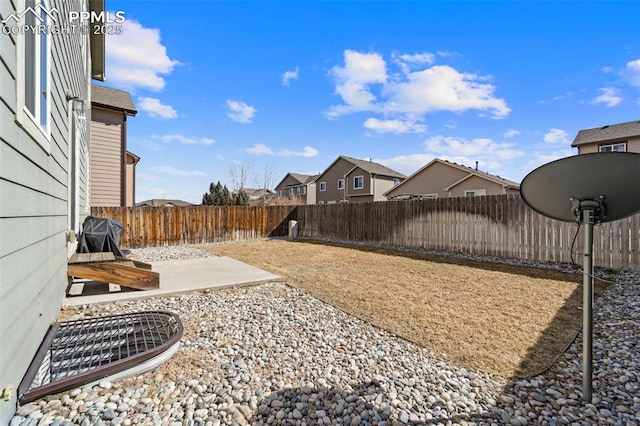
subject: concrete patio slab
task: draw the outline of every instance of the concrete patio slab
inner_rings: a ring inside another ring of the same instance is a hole
[[[279,276],[270,273],[225,256],[213,256],[215,257],[152,262],[152,270],[160,274],[160,288],[155,290],[138,291],[103,283],[90,282],[78,283],[73,285],[69,296],[64,300],[63,305],[69,306],[125,300],[163,296],[208,289],[217,289],[260,284],[266,282],[280,280]]]

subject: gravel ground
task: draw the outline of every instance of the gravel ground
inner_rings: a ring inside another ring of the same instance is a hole
[[[581,335],[546,374],[515,382],[452,366],[425,350],[278,282],[254,287],[79,307],[68,313],[78,317],[161,308],[178,313],[186,327],[181,347],[174,357],[152,372],[135,377],[77,389],[22,406],[9,425],[115,425],[124,424],[167,425],[303,425],[482,424],[605,424],[640,425],[640,359],[640,307],[639,284],[613,284],[595,304],[594,335],[594,404],[581,403]],[[133,250],[135,257],[147,261],[208,254],[189,246]]]

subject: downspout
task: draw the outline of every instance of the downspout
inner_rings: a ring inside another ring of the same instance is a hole
[[[123,121],[121,131],[121,195],[121,207],[126,207],[126,163],[127,165],[126,153],[127,147],[126,149],[127,123],[127,117],[126,112],[123,112]]]

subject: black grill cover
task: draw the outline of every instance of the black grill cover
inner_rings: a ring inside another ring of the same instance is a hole
[[[80,239],[77,251],[79,253],[106,252],[111,252],[118,256],[124,256],[119,247],[119,244],[123,228],[123,224],[111,218],[103,218],[88,216],[83,223],[83,231],[80,236]]]

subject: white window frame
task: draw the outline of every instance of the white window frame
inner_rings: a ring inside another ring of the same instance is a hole
[[[343,178],[338,180],[338,189],[341,190],[345,189],[345,179]]]
[[[289,193],[289,197],[290,196],[294,195],[294,188],[289,188],[288,195]]]
[[[301,192],[300,190],[301,195],[306,195],[306,186],[302,186],[304,187],[301,187]]]
[[[360,176],[354,176],[353,181],[353,189],[364,189],[364,176],[362,175],[358,175]],[[361,186],[357,186],[357,181],[360,180],[361,182]]]
[[[465,197],[484,196],[486,195],[486,189],[477,189],[473,190],[465,190]]]
[[[21,127],[36,141],[47,154],[51,153],[51,65],[51,35],[48,30],[45,34],[34,34],[34,54],[33,69],[35,86],[33,92],[35,97],[33,111],[27,107],[26,91],[25,87],[27,67],[26,58],[26,35],[22,32],[16,36],[17,65],[16,88],[16,99],[17,103],[16,122]],[[42,10],[41,15],[43,22],[36,25],[50,25],[51,21],[46,13]],[[26,0],[18,0],[17,11],[23,11],[27,10]],[[44,9],[49,10],[48,0],[35,0],[35,5],[41,5]],[[26,19],[20,23],[26,26]],[[46,51],[42,52],[44,41]],[[33,16],[30,12],[24,17]],[[43,92],[45,105],[42,104]],[[41,64],[44,56],[45,65]],[[43,82],[46,87],[42,88]]]
[[[626,142],[621,142],[623,143],[618,143],[603,145],[599,146],[599,152],[626,152],[627,150],[627,146]],[[622,149],[615,149],[618,147],[622,147]],[[602,149],[604,148],[610,148],[608,149]]]
[[[400,179],[398,178],[393,178],[393,186],[396,186],[400,184]]]
[[[326,182],[320,182],[320,189],[318,189],[322,192],[326,191]]]

